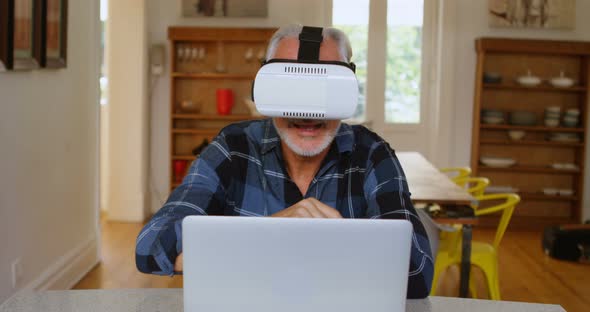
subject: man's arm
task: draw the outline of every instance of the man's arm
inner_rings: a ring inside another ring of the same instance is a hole
[[[182,257],[178,257],[182,252],[182,220],[189,215],[218,215],[223,214],[225,191],[224,182],[219,179],[220,173],[230,167],[230,158],[227,147],[222,138],[218,137],[201,155],[197,161],[193,162],[188,174],[181,185],[174,190],[164,205],[143,228],[136,239],[136,266],[140,272],[162,275],[171,275],[182,270]],[[175,268],[180,262],[180,267]]]
[[[411,254],[407,298],[426,298],[429,294],[432,282],[434,266],[428,238],[422,223],[413,207],[404,173],[398,160],[393,151],[386,142],[381,142],[376,144],[371,154],[364,188],[365,196],[368,202],[367,217],[385,219],[402,219],[410,221],[413,227]]]

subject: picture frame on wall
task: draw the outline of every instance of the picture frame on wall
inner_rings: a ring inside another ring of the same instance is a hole
[[[268,0],[182,0],[181,4],[182,10],[182,16],[186,18],[198,17],[241,18],[245,17],[250,18],[264,18],[268,17]]]
[[[8,17],[13,23],[7,27],[9,40],[12,46],[8,51],[9,55],[12,59],[12,70],[31,70],[39,67],[39,60],[35,58],[35,47],[37,40],[36,35],[39,35],[35,30],[35,9],[38,8],[38,0],[8,0],[8,8],[12,7],[13,10],[5,14],[12,14],[12,18]]]
[[[41,25],[40,29],[41,35],[41,49],[40,58],[42,67],[51,68],[63,68],[67,67],[67,44],[68,14],[68,0],[40,0],[44,2],[41,11]]]
[[[14,16],[13,14],[14,10],[13,6],[13,1],[9,0],[0,0],[0,72],[10,70],[13,68],[13,57],[12,59],[13,41],[12,36],[13,32],[12,27],[14,23]]]
[[[526,28],[547,29],[574,29],[576,22],[576,0],[488,0],[488,9],[489,25],[492,27]]]

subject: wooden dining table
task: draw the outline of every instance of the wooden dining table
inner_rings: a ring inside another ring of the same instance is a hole
[[[421,154],[417,152],[395,152],[405,173],[409,188],[412,195],[411,198],[414,203],[436,203],[442,205],[470,205],[474,199],[466,190],[456,185],[448,176],[441,172]]]
[[[465,206],[469,207],[475,200],[473,196],[469,194],[465,188],[461,188],[451,180],[448,176],[441,172],[421,154],[417,152],[396,152],[396,155],[401,164],[405,174],[413,203],[425,203],[430,204],[435,203],[442,206]],[[442,218],[432,218],[436,223],[455,224],[462,224],[462,257],[460,273],[460,297],[468,297],[468,290],[471,260],[472,225],[477,224],[477,218],[473,215],[472,217]]]

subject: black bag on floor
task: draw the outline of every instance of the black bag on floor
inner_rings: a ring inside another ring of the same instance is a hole
[[[554,258],[562,260],[585,262],[590,262],[590,224],[581,225],[567,225],[555,226],[546,228],[543,235],[542,246],[546,254]]]

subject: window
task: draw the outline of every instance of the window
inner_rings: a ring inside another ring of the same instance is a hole
[[[372,16],[382,12],[369,12],[369,0],[332,0],[332,24],[336,27],[342,29],[350,38],[353,49],[353,60],[357,65],[357,76],[359,80],[361,95],[359,109],[355,117],[360,119],[364,118],[366,107],[365,98],[367,75],[374,75],[367,72],[367,56],[368,47],[384,47],[386,56],[384,76],[379,77],[371,76],[371,81],[386,81],[380,92],[385,95],[384,106],[384,122],[400,124],[416,124],[420,123],[421,96],[422,44],[424,5],[423,0],[376,0],[383,9],[387,8],[387,21],[380,22],[378,16]],[[368,34],[369,24],[375,29],[381,28],[387,35],[387,41],[385,45],[376,45],[368,42]]]
[[[349,37],[353,51],[352,62],[356,63],[356,73],[359,84],[359,104],[353,119],[363,120],[365,117],[365,101],[367,66],[368,32],[369,12],[369,0],[333,0],[333,18],[332,23],[335,27],[344,31]]]
[[[385,106],[385,119],[387,123],[420,123],[420,92],[421,70],[422,44],[423,0],[388,0],[387,19],[387,48]]]

